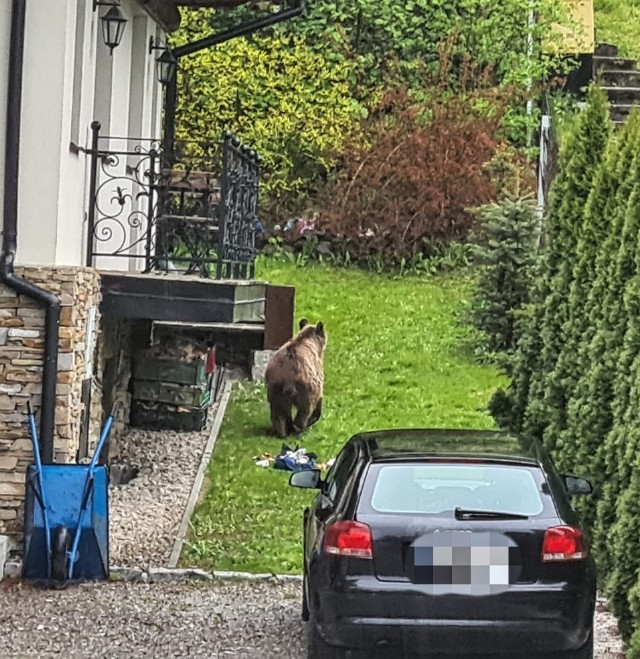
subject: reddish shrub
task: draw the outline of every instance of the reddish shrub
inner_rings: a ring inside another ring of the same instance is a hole
[[[427,99],[419,103],[411,102],[406,93],[395,91],[386,94],[365,128],[368,145],[363,147],[361,140],[345,145],[342,156],[342,165],[320,208],[318,227],[328,233],[345,237],[345,243],[362,243],[359,251],[382,254],[387,262],[413,257],[418,253],[428,254],[428,244],[434,241],[451,241],[465,238],[474,219],[467,209],[489,203],[497,194],[487,166],[502,143],[500,135],[502,118],[510,100],[509,91],[478,87],[470,92],[468,79],[463,79],[457,91],[436,85]]]

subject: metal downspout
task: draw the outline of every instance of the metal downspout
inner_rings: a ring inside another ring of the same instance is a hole
[[[38,302],[45,310],[45,339],[44,343],[40,437],[42,459],[44,463],[53,463],[59,326],[60,308],[59,300],[51,293],[25,280],[14,273],[14,265],[17,247],[18,187],[24,46],[26,0],[12,0],[10,43],[6,125],[2,253],[0,257],[0,280],[13,290]]]

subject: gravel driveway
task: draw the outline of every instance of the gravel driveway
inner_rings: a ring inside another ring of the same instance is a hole
[[[139,474],[127,484],[109,487],[110,538],[110,563],[117,566],[136,567],[163,566],[168,562],[196,475],[197,469],[211,431],[212,422],[219,404],[219,400],[210,408],[207,427],[201,432],[148,431],[132,428],[123,439],[122,454],[133,464],[139,467]]]
[[[148,657],[156,659],[174,658],[305,659],[306,625],[299,620],[300,584],[201,582],[186,584],[113,583],[72,587],[65,590],[48,590],[8,580],[0,584],[0,659],[35,657],[95,658],[102,657],[134,659]],[[198,433],[151,432],[132,429],[126,437],[124,455],[141,469],[139,475],[130,484],[110,487],[110,551],[112,564],[142,568],[166,565],[218,404],[210,410],[208,428]],[[618,659],[624,656],[614,617],[599,603],[596,615],[596,659]]]
[[[220,659],[230,657],[246,659],[304,659],[305,625],[299,619],[300,584],[296,583],[283,584],[210,582],[178,585],[113,583],[106,585],[86,585],[59,591],[42,590],[31,586],[3,583],[0,587],[0,657],[8,659],[34,657],[96,658],[103,657],[134,659],[147,657],[158,659],[179,657]],[[602,609],[596,615],[596,659],[617,659],[622,656],[613,618]]]

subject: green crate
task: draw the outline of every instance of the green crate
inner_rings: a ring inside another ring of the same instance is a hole
[[[153,431],[171,430],[179,432],[190,432],[203,430],[206,426],[209,406],[184,408],[179,411],[173,406],[160,403],[152,403],[134,400],[131,405],[130,426]]]
[[[206,364],[205,360],[199,360],[193,363],[182,362],[177,360],[161,359],[145,357],[139,357],[134,359],[133,366],[133,376],[134,380],[142,380],[169,383],[188,385],[201,385],[206,383]]]
[[[133,382],[133,398],[137,400],[142,400],[156,402],[160,402],[177,405],[187,405],[200,407],[208,403],[210,399],[210,394],[206,384],[193,386],[143,380],[138,380]]]

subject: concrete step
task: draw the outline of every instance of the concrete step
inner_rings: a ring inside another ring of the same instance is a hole
[[[612,104],[635,104],[636,102],[640,102],[640,87],[626,87],[604,86],[602,88],[606,93],[609,99]]]
[[[603,56],[593,56],[593,62],[594,70],[598,72],[604,69],[611,71],[613,70],[622,71],[637,71],[637,63],[635,60],[631,59],[617,57]]]
[[[636,71],[609,70],[604,69],[598,73],[598,80],[600,84],[609,87],[636,87],[640,88],[640,72]]]
[[[623,123],[628,117],[633,109],[634,108],[640,108],[640,102],[637,104],[616,104],[612,105],[610,114],[611,118],[614,123]]]
[[[619,49],[616,45],[607,43],[598,43],[595,50],[595,56],[612,57],[618,57],[619,53]]]

